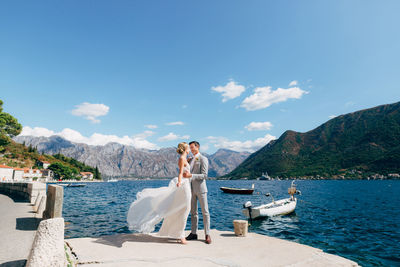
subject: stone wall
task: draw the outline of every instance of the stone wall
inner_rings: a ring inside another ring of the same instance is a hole
[[[63,195],[63,189],[61,186],[53,185],[49,185],[46,192],[46,184],[38,182],[0,182],[0,193],[22,200],[30,202],[33,206],[33,210],[37,213],[37,217],[46,219],[51,218],[62,217]]]
[[[46,188],[46,184],[42,183],[33,182],[29,183],[23,182],[0,182],[0,193],[23,200],[27,201],[31,203],[35,202],[36,198],[41,191],[45,196]]]

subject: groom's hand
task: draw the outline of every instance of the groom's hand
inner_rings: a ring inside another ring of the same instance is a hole
[[[190,173],[186,172],[184,172],[183,175],[184,178],[191,178],[192,176]]]

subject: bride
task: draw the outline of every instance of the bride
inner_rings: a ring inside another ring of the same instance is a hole
[[[190,165],[187,160],[187,156],[189,152],[189,144],[182,142],[178,144],[177,152],[180,156],[178,163],[179,171],[179,175],[171,180],[167,187],[153,188],[147,188],[136,194],[136,199],[131,205],[127,216],[127,220],[130,230],[134,230],[143,233],[149,233],[153,231],[156,224],[163,220],[162,225],[157,235],[161,237],[167,237],[180,240],[181,244],[186,244],[185,233],[186,222],[190,211],[191,191],[190,180],[183,178],[183,172],[190,172]]]

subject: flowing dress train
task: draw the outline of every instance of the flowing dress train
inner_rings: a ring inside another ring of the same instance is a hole
[[[163,220],[162,226],[157,234],[159,236],[179,239],[185,236],[185,229],[188,216],[190,211],[191,193],[190,180],[183,177],[180,187],[177,187],[178,178],[176,177],[172,179],[167,187],[153,188],[147,188],[136,194],[136,199],[131,205],[127,216],[127,220],[130,230],[134,230],[141,233],[149,233],[153,232],[156,225]],[[189,163],[185,168],[184,171],[190,171]]]

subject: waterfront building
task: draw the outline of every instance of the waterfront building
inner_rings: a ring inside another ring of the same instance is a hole
[[[35,177],[40,178],[42,177],[42,173],[39,169],[25,168],[24,167],[24,172],[23,177],[26,179],[31,179]]]
[[[93,180],[94,176],[93,173],[89,172],[80,172],[80,175],[83,180]]]
[[[24,179],[23,177],[24,173],[24,169],[22,168],[13,168],[13,181],[23,181]]]
[[[52,164],[50,162],[46,161],[40,161],[40,163],[39,164],[44,168],[42,169],[46,169]]]
[[[45,179],[45,181],[48,181],[53,179],[54,178],[54,174],[52,170],[48,169],[44,169],[42,170],[41,171],[41,177]]]
[[[0,181],[11,181],[13,180],[14,170],[13,168],[6,165],[0,165]]]

